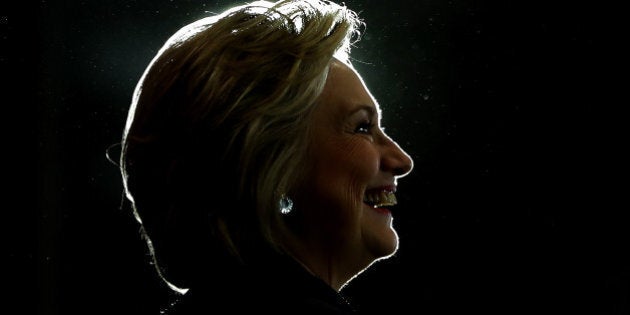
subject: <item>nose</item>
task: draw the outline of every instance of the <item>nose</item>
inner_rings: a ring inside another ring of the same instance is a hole
[[[382,147],[381,164],[381,168],[383,171],[392,173],[398,178],[403,177],[410,173],[413,168],[413,160],[394,140],[385,135]]]

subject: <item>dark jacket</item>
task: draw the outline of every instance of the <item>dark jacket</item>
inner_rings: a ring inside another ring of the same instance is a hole
[[[312,275],[292,258],[278,254],[252,266],[246,266],[234,264],[210,270],[190,287],[189,291],[173,304],[165,314],[169,315],[254,314],[270,314],[329,315],[357,314],[345,298],[322,280]]]

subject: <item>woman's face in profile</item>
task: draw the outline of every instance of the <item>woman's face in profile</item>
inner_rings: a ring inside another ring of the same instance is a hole
[[[312,167],[306,177],[306,188],[297,211],[306,212],[307,236],[310,242],[315,242],[329,259],[354,263],[364,263],[393,254],[398,248],[398,237],[392,226],[392,214],[387,208],[395,204],[396,179],[407,174],[412,169],[412,159],[380,128],[380,108],[355,69],[335,60],[331,66],[325,87],[312,116],[311,152],[310,161]]]

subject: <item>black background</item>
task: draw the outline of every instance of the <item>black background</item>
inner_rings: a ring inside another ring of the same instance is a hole
[[[394,223],[402,240],[399,254],[368,269],[344,290],[360,309],[388,314],[629,314],[629,208],[623,199],[628,195],[623,110],[627,85],[619,9],[602,3],[589,5],[565,1],[430,1],[346,1],[367,23],[365,34],[353,52],[356,66],[384,110],[383,122],[389,134],[416,160],[413,173],[401,180]],[[16,314],[36,312],[40,314],[158,314],[165,294],[149,265],[144,244],[129,212],[120,209],[122,187],[117,168],[106,160],[105,149],[119,140],[134,86],[151,58],[176,29],[201,17],[243,2],[223,1],[42,1],[28,5],[2,4],[2,100],[5,176],[3,234],[9,304],[16,304]]]

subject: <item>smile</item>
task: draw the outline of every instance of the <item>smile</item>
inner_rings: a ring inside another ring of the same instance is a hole
[[[393,206],[397,204],[397,200],[394,191],[388,190],[372,190],[366,192],[364,196],[363,202],[375,208],[378,208],[388,206]]]

